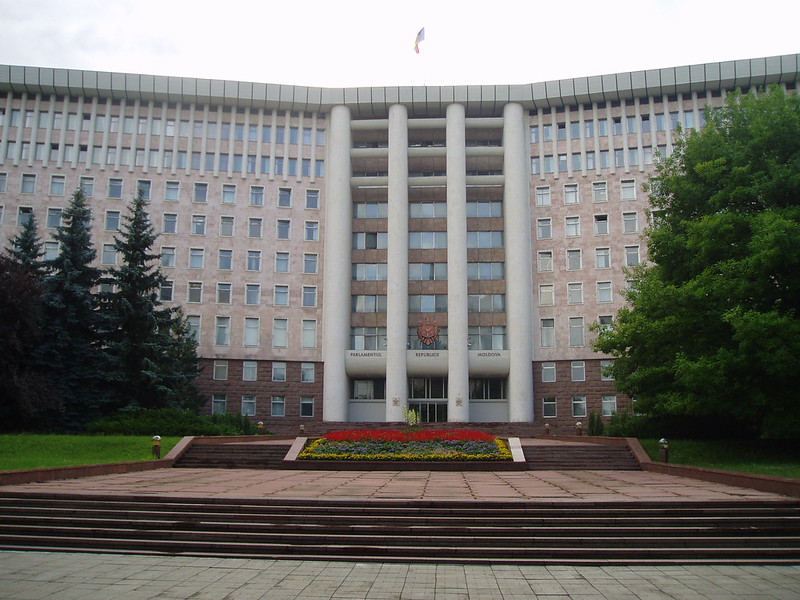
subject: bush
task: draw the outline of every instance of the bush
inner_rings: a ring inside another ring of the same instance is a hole
[[[250,435],[256,433],[256,426],[246,417],[238,415],[199,415],[189,410],[170,408],[144,409],[123,410],[114,415],[99,419],[89,424],[86,432],[95,434],[116,435],[206,436],[229,435]]]
[[[598,413],[594,412],[590,412],[588,422],[588,435],[593,436],[599,436],[603,435],[604,431],[604,424],[602,418]]]
[[[645,415],[633,415],[626,411],[622,411],[614,414],[605,429],[606,435],[615,437],[662,438],[709,440],[736,439],[752,439],[757,436],[757,432],[751,425],[730,419],[709,416]]]

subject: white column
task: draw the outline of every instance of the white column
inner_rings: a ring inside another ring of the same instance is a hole
[[[447,185],[448,297],[448,422],[469,422],[469,379],[467,253],[466,182],[465,109],[462,104],[449,104],[446,111]]]
[[[405,106],[397,104],[389,108],[388,153],[388,227],[387,338],[386,399],[386,422],[403,421],[408,394],[407,382],[406,354],[408,335],[408,128],[407,110]]]
[[[323,305],[323,332],[324,388],[323,421],[347,422],[350,395],[347,375],[345,369],[345,353],[349,346],[350,328],[350,281],[352,234],[351,162],[350,153],[351,146],[350,113],[346,106],[338,105],[331,110],[328,144],[327,148],[326,227],[324,265],[325,299]]]
[[[521,104],[509,103],[504,108],[504,120],[503,135],[505,180],[504,197],[504,211],[506,276],[507,346],[510,352],[510,364],[507,391],[509,410],[509,420],[513,422],[533,421],[533,383],[532,376],[533,342],[534,337],[532,311],[532,274],[529,155],[529,145],[526,141],[526,125],[525,112]]]

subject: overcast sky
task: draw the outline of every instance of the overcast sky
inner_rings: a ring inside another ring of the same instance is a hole
[[[757,2],[704,0],[480,0],[335,0],[225,0],[221,2],[173,0],[0,0],[0,63],[7,64],[182,76],[332,87],[366,86],[522,83],[800,52],[798,37],[800,5],[796,0],[761,0]],[[418,55],[413,50],[415,36],[423,26],[426,34]]]

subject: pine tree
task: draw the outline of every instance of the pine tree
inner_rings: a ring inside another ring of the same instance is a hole
[[[105,401],[105,357],[102,338],[103,324],[96,297],[93,292],[100,279],[101,271],[92,265],[97,253],[92,245],[90,228],[91,214],[82,192],[78,190],[73,195],[69,205],[62,214],[63,223],[52,237],[59,243],[59,254],[51,261],[47,261],[48,273],[44,280],[44,301],[45,335],[35,354],[39,369],[47,372],[50,383],[57,389],[61,399],[61,413],[51,425],[70,430],[79,429],[88,422],[102,414]]]
[[[119,407],[145,407],[189,406],[198,403],[199,396],[194,387],[197,371],[196,342],[187,336],[184,318],[179,309],[164,307],[159,297],[161,287],[166,280],[158,265],[159,256],[151,252],[156,236],[146,213],[146,202],[141,195],[137,195],[125,220],[121,235],[115,238],[115,247],[120,257],[121,267],[109,270],[110,282],[114,284],[114,290],[105,301],[109,324],[108,351],[111,362],[111,376],[116,389],[116,401]]]
[[[24,223],[22,231],[11,240],[11,244],[6,250],[9,257],[37,280],[41,280],[44,276],[45,270],[43,258],[44,254],[38,232],[38,226],[34,216],[32,214],[29,219]]]

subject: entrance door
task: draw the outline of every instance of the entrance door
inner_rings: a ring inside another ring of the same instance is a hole
[[[415,411],[420,415],[420,421],[428,423],[437,422],[447,422],[447,402],[434,402],[430,401],[426,402],[413,401],[409,401],[408,405],[409,409]]]

